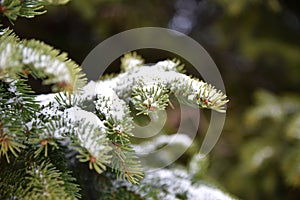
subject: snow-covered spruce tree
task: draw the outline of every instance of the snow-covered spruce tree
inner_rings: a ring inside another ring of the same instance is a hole
[[[36,40],[20,40],[10,29],[2,27],[0,34],[0,189],[0,199],[159,199],[232,199],[228,195],[213,187],[205,184],[196,178],[203,169],[203,162],[197,154],[191,163],[190,174],[184,169],[173,170],[169,169],[159,170],[154,173],[144,175],[143,169],[131,143],[133,119],[142,115],[155,115],[158,110],[164,110],[169,104],[169,96],[176,94],[183,102],[196,105],[200,108],[206,108],[215,110],[219,112],[225,112],[226,96],[209,84],[193,78],[182,73],[182,67],[178,61],[162,61],[150,66],[144,65],[143,59],[134,53],[129,53],[122,58],[121,73],[113,77],[87,84],[80,67],[68,58],[66,54],[54,49],[48,45]],[[43,5],[65,3],[66,1],[35,0],[25,1],[1,0],[0,5],[2,15],[14,21],[18,16],[29,17],[42,13]],[[43,84],[51,85],[53,93],[41,95],[36,95],[28,83],[28,77],[43,80]]]

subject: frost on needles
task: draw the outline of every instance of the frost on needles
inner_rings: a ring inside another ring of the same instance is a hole
[[[226,95],[209,84],[184,74],[183,67],[178,60],[165,60],[150,66],[144,64],[144,60],[135,53],[128,53],[121,60],[121,73],[113,77],[97,81],[91,81],[87,84],[80,67],[68,58],[66,54],[54,49],[48,45],[35,40],[20,40],[8,28],[1,31],[0,44],[0,158],[2,167],[0,189],[3,190],[6,184],[8,186],[2,197],[34,196],[47,191],[49,196],[54,197],[59,194],[63,194],[66,200],[80,198],[79,187],[66,166],[75,159],[87,164],[87,168],[100,174],[106,171],[112,171],[116,173],[118,180],[126,180],[131,183],[138,184],[143,177],[143,169],[131,143],[133,123],[133,118],[142,115],[153,115],[171,105],[169,95],[175,95],[181,101],[187,104],[209,109],[224,113],[227,100]],[[34,93],[26,81],[29,76],[43,80],[43,84],[52,85],[53,93],[40,95]],[[23,177],[15,186],[13,180],[17,177]],[[44,187],[36,187],[36,181],[42,181]],[[3,175],[11,169],[15,170],[13,174]],[[137,111],[134,117],[132,110]]]

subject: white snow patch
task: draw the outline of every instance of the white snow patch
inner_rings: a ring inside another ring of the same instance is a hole
[[[38,95],[35,97],[35,100],[39,103],[41,104],[39,105],[47,105],[51,102],[54,102],[55,101],[55,97],[56,95],[57,97],[58,93],[52,93],[48,94],[44,94]]]
[[[123,62],[125,62],[124,64],[126,69],[125,69],[126,71],[129,70],[127,71],[131,70],[136,67],[143,64],[143,60],[134,58],[132,57],[128,58],[125,58],[127,59]]]
[[[135,150],[137,154],[148,154],[156,150],[157,150],[157,148],[165,144],[170,145],[174,145],[179,144],[183,146],[184,147],[188,147],[191,145],[192,141],[192,139],[185,134],[177,133],[178,134],[170,135],[162,135],[153,139],[152,141],[145,142],[134,147]]]
[[[177,64],[174,62],[170,60],[166,60],[164,61],[160,61],[153,66],[160,68],[161,68],[168,71],[173,70],[175,71],[176,69]]]

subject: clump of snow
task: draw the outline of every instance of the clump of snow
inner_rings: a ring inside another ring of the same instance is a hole
[[[123,120],[126,114],[129,110],[125,101],[119,98],[115,91],[112,88],[115,84],[117,80],[118,79],[114,79],[110,81],[102,81],[96,82],[92,81],[85,86],[82,91],[83,91],[80,98],[82,99],[91,100],[92,100],[96,98],[98,99],[94,102],[96,106],[96,110],[100,111],[103,114],[107,116],[107,118],[111,116],[115,119],[121,121]]]
[[[174,61],[168,60],[164,60],[166,61],[161,61],[157,62],[154,66],[158,68],[161,68],[167,71],[172,71],[170,70],[175,71],[177,66],[177,65]]]
[[[76,106],[65,110],[65,114],[71,121],[71,123],[87,123],[95,127],[104,128],[103,122],[94,114],[91,112],[86,111]]]
[[[136,52],[131,52],[133,53],[129,53],[123,56],[125,57],[121,58],[121,66],[125,71],[129,71],[137,67],[142,65],[144,62],[144,61],[141,57],[136,54]]]
[[[96,96],[96,92],[97,84],[99,83],[92,81],[91,81],[81,89],[80,98],[83,100],[91,100]]]
[[[231,197],[220,190],[216,188],[210,187],[206,185],[200,185],[198,186],[194,186],[194,191],[192,188],[188,194],[188,199],[195,200],[230,200],[234,199],[232,198]]]
[[[234,199],[227,194],[213,186],[208,185],[203,183],[199,183],[193,184],[191,178],[187,172],[183,170],[177,169],[173,170],[165,169],[161,169],[152,172],[145,175],[145,178],[141,182],[140,186],[133,185],[126,183],[122,182],[118,182],[116,185],[121,187],[124,186],[128,189],[140,195],[144,198],[148,200],[155,199],[162,199],[179,200],[178,196],[184,197],[184,199],[189,200],[230,200]]]
[[[57,118],[58,116],[62,117],[61,120],[63,121],[62,125],[59,123],[50,124],[47,122],[43,124],[46,127],[51,127],[51,133],[46,132],[44,133],[50,135],[55,138],[59,139],[67,137],[71,132],[72,137],[76,137],[79,142],[81,147],[83,147],[88,150],[90,154],[97,158],[102,155],[104,149],[110,149],[107,140],[106,142],[105,127],[104,122],[102,121],[94,114],[92,112],[86,111],[75,105],[70,108],[62,110],[59,109],[60,106],[56,99],[54,98],[60,94],[62,98],[68,98],[62,93],[55,93],[57,94],[37,95],[36,100],[44,107],[39,114],[46,117]],[[37,120],[38,124],[42,123],[38,118]],[[27,125],[30,126],[32,122]]]
[[[71,125],[72,124],[78,124],[77,135],[76,133],[77,138],[80,142],[81,146],[86,148],[90,153],[92,155],[97,158],[101,155],[101,151],[108,147],[108,141],[105,145],[105,143],[99,144],[98,142],[100,139],[105,140],[105,136],[104,131],[105,131],[105,127],[103,123],[96,115],[91,112],[86,111],[81,109],[81,108],[75,106],[66,110],[65,111],[66,116],[67,115],[70,120]],[[98,129],[102,134],[95,134],[95,133]]]
[[[40,105],[44,105],[45,106],[49,104],[50,102],[54,102],[55,100],[55,96],[59,95],[56,93],[51,93],[49,94],[45,94],[37,95],[35,98],[35,99]]]
[[[15,59],[10,59],[14,54],[14,50],[12,44],[8,43],[4,43],[2,46],[0,43],[0,51],[1,49],[0,58],[0,68],[4,68],[8,66],[17,66],[19,65],[19,61]]]
[[[64,81],[68,83],[71,82],[71,76],[66,64],[66,63],[59,60],[48,55],[41,54],[38,50],[28,47],[22,45],[17,46],[22,50],[22,62],[25,64],[34,64],[34,67],[39,70],[39,69],[44,70],[46,74],[50,74],[54,76],[54,80],[58,82],[60,82]]]
[[[126,104],[123,100],[119,99],[117,95],[114,96],[110,98],[101,98],[95,102],[96,106],[96,109],[100,111],[101,113],[105,114],[108,118],[111,116],[115,119],[119,121],[125,120],[124,119],[124,117],[129,117],[127,116],[126,115],[126,111],[130,111],[129,110]]]
[[[132,57],[130,58],[129,58],[122,62],[123,65],[126,66],[125,70],[128,71],[133,69],[133,68],[143,64],[143,60]]]
[[[148,154],[156,150],[157,150],[157,148],[162,146],[165,144],[171,145],[175,145],[178,144],[183,146],[184,147],[188,147],[191,145],[192,141],[192,139],[188,136],[186,134],[182,134],[179,133],[172,135],[161,135],[157,137],[150,141],[145,142],[141,144],[135,146],[134,148],[137,154]]]
[[[197,154],[193,156],[191,162],[190,160],[189,169],[189,173],[193,175],[195,175],[199,173],[205,173],[208,166],[208,157],[206,155],[202,154],[198,153],[200,154]]]
[[[189,77],[183,74],[178,73],[174,71],[166,71],[159,67],[155,66],[142,66],[132,71],[124,73],[122,77],[119,77],[119,80],[116,86],[116,87],[113,88],[116,92],[121,98],[126,98],[130,96],[132,88],[139,83],[144,83],[145,85],[154,84],[171,85],[178,80],[184,80]]]

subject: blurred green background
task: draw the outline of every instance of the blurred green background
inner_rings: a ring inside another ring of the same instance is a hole
[[[42,40],[58,49],[68,52],[70,57],[80,64],[88,53],[99,43],[110,36],[129,29],[147,26],[165,27],[179,31],[188,35],[199,42],[208,52],[216,63],[222,75],[229,101],[225,127],[220,139],[210,155],[210,163],[207,173],[215,179],[231,193],[243,199],[299,199],[300,193],[300,66],[300,2],[291,0],[170,0],[166,1],[158,0],[73,0],[69,4],[59,7],[49,7],[47,14],[31,19],[20,19],[16,21],[13,28],[21,38],[33,38]],[[153,62],[171,57],[167,52],[153,50],[141,52],[147,62]]]

